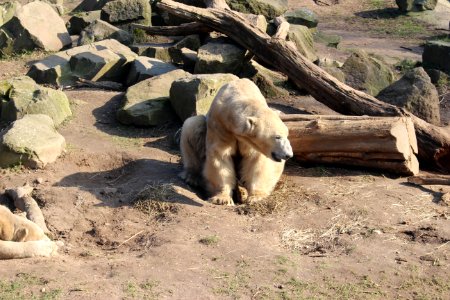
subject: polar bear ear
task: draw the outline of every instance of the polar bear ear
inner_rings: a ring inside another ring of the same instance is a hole
[[[246,130],[247,132],[251,132],[256,128],[257,124],[257,118],[255,117],[247,117],[246,122]]]
[[[17,230],[14,237],[14,241],[17,242],[23,242],[28,235],[28,229],[26,228],[21,228]]]

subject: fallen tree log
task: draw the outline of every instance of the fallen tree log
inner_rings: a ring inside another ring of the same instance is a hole
[[[408,182],[411,183],[418,185],[450,185],[450,178],[449,176],[435,175],[425,175],[421,176],[413,176],[408,178]]]
[[[415,126],[419,149],[418,158],[423,162],[422,166],[429,168],[434,168],[450,174],[450,133],[439,127],[428,123],[406,111],[397,107],[383,102],[371,96],[356,90],[340,82],[304,57],[287,41],[271,37],[261,30],[253,26],[241,15],[229,9],[208,8],[208,9],[194,7],[168,0],[163,0],[157,4],[158,8],[180,17],[201,23],[228,36],[253,53],[261,60],[288,76],[293,83],[300,87],[305,89],[316,99],[339,113],[350,115],[388,116],[410,116]]]
[[[135,28],[144,30],[147,33],[153,35],[174,36],[178,36],[212,32],[213,30],[209,27],[206,26],[200,23],[194,22],[189,23],[185,23],[177,26],[152,26],[150,27],[145,25],[139,24],[133,24],[134,29]]]
[[[305,163],[317,163],[345,165],[372,168],[403,175],[414,175],[419,173],[419,164],[416,157],[417,151],[417,142],[413,124],[410,118],[404,117],[375,117],[304,115],[282,115],[281,118],[289,129],[289,139],[292,146],[295,158],[299,161]]]

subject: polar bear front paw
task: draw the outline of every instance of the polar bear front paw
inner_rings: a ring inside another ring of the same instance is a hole
[[[226,195],[217,195],[210,198],[209,197],[209,201],[213,204],[220,205],[234,206],[235,205],[232,198],[230,196]]]

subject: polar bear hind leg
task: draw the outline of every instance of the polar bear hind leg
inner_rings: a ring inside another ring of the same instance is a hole
[[[180,146],[184,169],[178,176],[190,185],[195,187],[199,187],[203,186],[203,178],[202,173],[206,154],[205,150],[206,128],[206,119],[204,115],[198,115],[200,116],[189,117],[184,123],[181,131],[180,142]]]

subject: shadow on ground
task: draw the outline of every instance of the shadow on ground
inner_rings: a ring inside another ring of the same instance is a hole
[[[172,122],[170,121],[164,125],[152,127],[138,127],[130,125],[129,126],[119,123],[116,119],[116,111],[122,106],[123,98],[123,94],[120,94],[113,97],[102,106],[94,109],[92,113],[96,119],[94,126],[98,129],[107,134],[113,136],[132,138],[157,138],[159,139],[146,144],[147,147],[152,147],[171,152],[175,151],[173,143],[173,134],[182,126],[181,122]]]
[[[55,184],[55,186],[64,187],[76,187],[81,190],[89,192],[102,201],[102,205],[116,207],[133,204],[138,194],[150,186],[155,187],[163,186],[169,184],[176,186],[186,187],[176,175],[181,171],[179,164],[149,159],[140,159],[126,162],[120,167],[110,170],[95,172],[80,172],[67,176]],[[185,205],[200,206],[204,205],[176,192],[175,195],[168,201]]]

